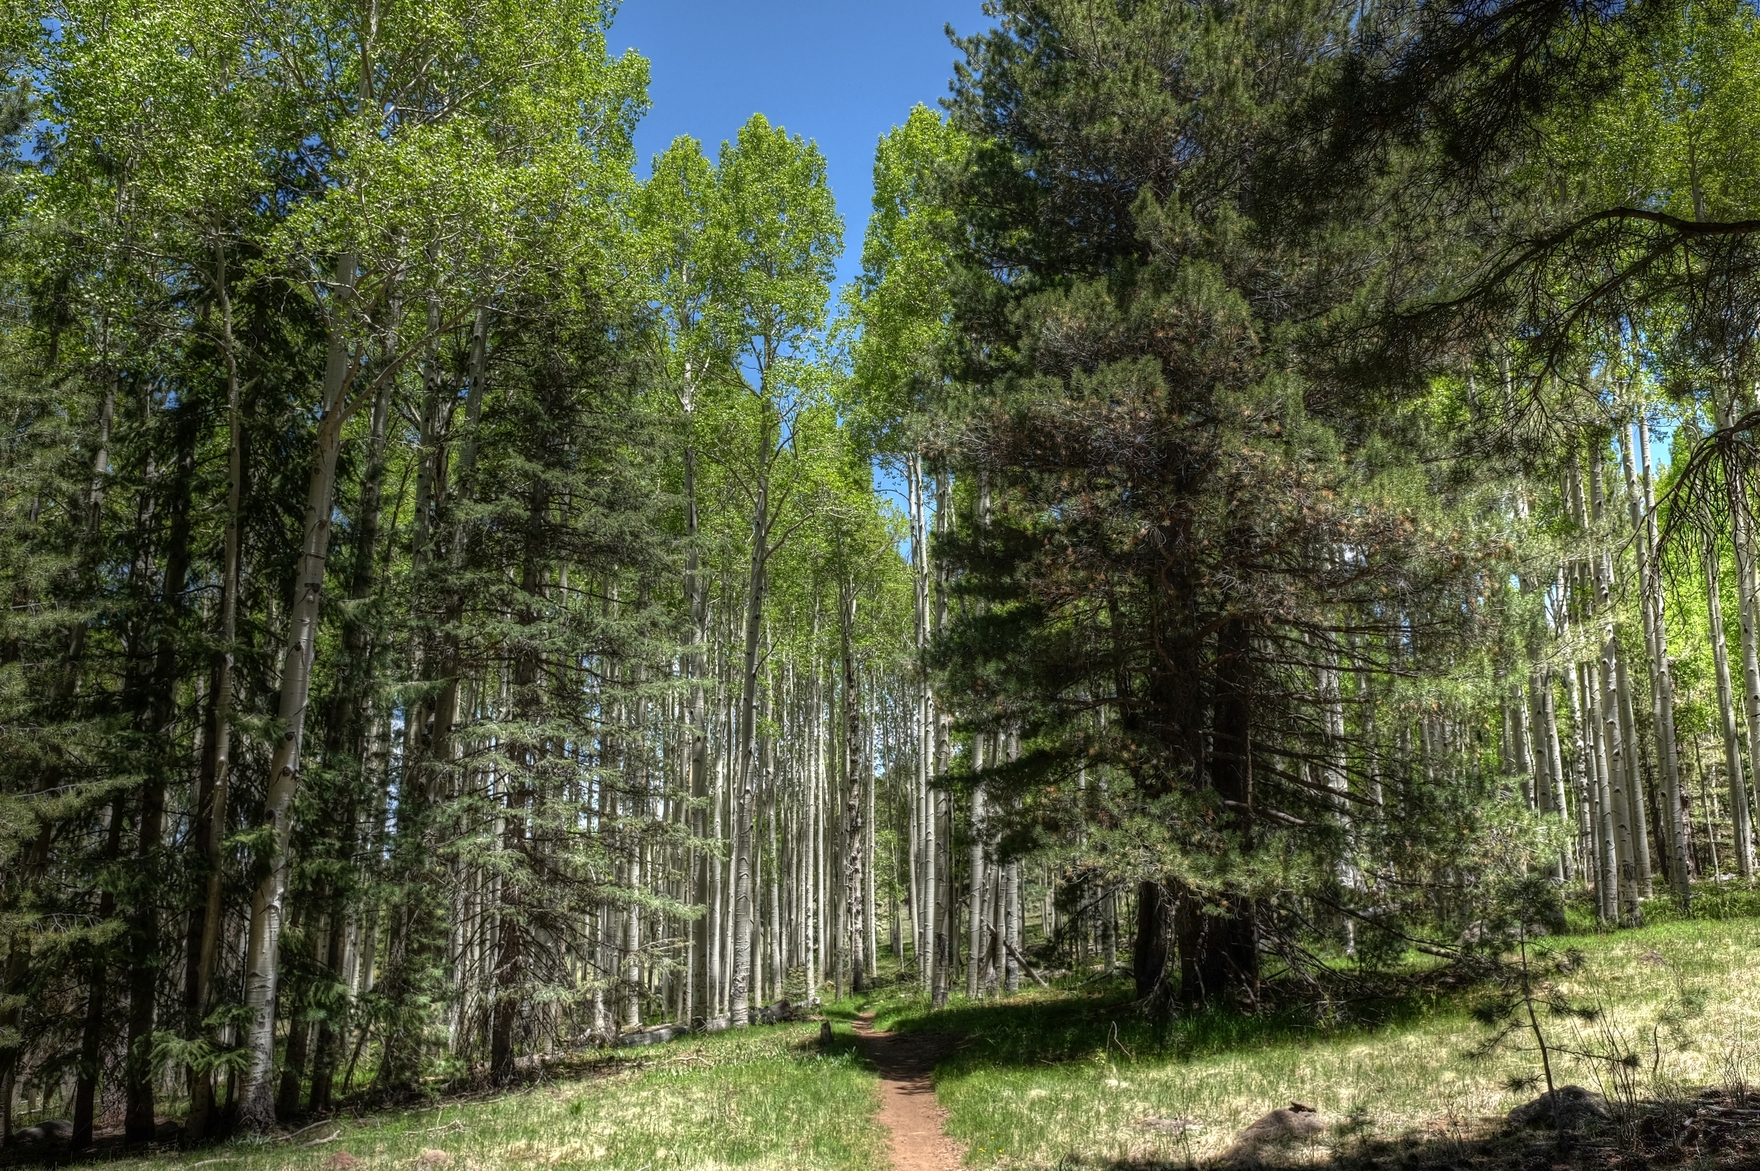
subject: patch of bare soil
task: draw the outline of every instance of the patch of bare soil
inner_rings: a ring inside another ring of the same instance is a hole
[[[962,1146],[944,1134],[942,1127],[946,1112],[937,1103],[930,1078],[936,1061],[954,1047],[957,1038],[944,1034],[892,1033],[873,1030],[871,1014],[862,1014],[855,1025],[863,1051],[880,1072],[883,1100],[879,1121],[887,1128],[894,1171],[954,1171],[963,1164]]]

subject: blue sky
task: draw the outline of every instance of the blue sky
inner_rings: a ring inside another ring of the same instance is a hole
[[[625,0],[608,37],[614,53],[632,47],[651,61],[651,110],[636,133],[643,178],[652,157],[682,133],[701,139],[710,156],[755,111],[816,143],[827,158],[829,179],[847,230],[839,277],[846,281],[859,272],[860,240],[870,211],[873,146],[880,135],[904,120],[913,103],[933,104],[946,93],[956,52],[943,31],[949,22],[963,35],[989,24],[975,0]]]

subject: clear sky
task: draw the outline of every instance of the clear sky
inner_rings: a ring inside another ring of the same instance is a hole
[[[963,35],[989,25],[977,0],[625,0],[608,37],[614,53],[632,47],[651,61],[651,110],[637,131],[643,177],[651,159],[681,133],[700,139],[710,157],[755,112],[817,143],[827,159],[829,180],[847,229],[840,277],[847,281],[859,271],[860,241],[871,208],[873,148],[878,137],[905,118],[915,102],[933,105],[946,93],[956,53],[943,31],[949,22]]]

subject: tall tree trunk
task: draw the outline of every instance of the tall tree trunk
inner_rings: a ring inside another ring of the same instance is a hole
[[[979,778],[990,763],[988,748],[991,738],[986,732],[974,736],[972,761],[973,776],[970,800],[968,883],[970,901],[968,950],[972,960],[967,969],[967,996],[976,1000],[982,992],[982,965],[976,960],[984,951],[985,899],[988,879],[985,862],[985,826],[986,816],[984,787]]]
[[[331,530],[336,473],[343,431],[349,412],[349,392],[358,368],[338,325],[330,337],[313,468],[309,480],[303,540],[288,617],[288,633],[281,674],[278,717],[279,737],[270,761],[264,813],[269,843],[260,864],[264,874],[252,892],[251,915],[244,978],[245,1046],[249,1055],[240,1078],[241,1121],[251,1130],[265,1131],[275,1123],[273,1078],[276,1000],[279,984],[279,943],[290,864],[288,846],[292,831],[292,806],[300,785],[301,750],[309,701],[322,589]],[[344,312],[356,277],[354,256],[346,255],[337,264],[337,314]]]
[[[1220,1003],[1237,994],[1256,1001],[1259,981],[1257,920],[1253,901],[1243,893],[1225,892],[1220,914],[1203,914],[1192,897],[1181,898],[1177,921],[1181,967],[1181,999],[1189,1005]],[[1228,811],[1244,852],[1252,850],[1254,797],[1250,708],[1253,671],[1251,634],[1243,619],[1229,619],[1218,633],[1217,689],[1214,701],[1215,748],[1211,772],[1214,788]],[[1159,891],[1146,884],[1139,888],[1139,939],[1147,917],[1160,914]]]
[[[1752,824],[1745,797],[1755,784],[1760,784],[1760,621],[1756,614],[1756,564],[1750,531],[1751,519],[1742,469],[1733,462],[1724,469],[1731,511],[1731,538],[1735,554],[1743,681],[1743,709],[1746,715],[1750,764],[1743,787],[1744,799],[1740,807],[1734,810],[1737,833],[1736,848],[1744,876],[1753,873]],[[1729,427],[1734,409],[1726,399],[1718,398],[1718,426]],[[1732,785],[1732,805],[1736,789]]]
[[[1594,562],[1595,609],[1601,621],[1600,713],[1618,872],[1619,921],[1631,926],[1641,922],[1640,897],[1642,882],[1635,844],[1640,840],[1642,810],[1632,783],[1636,776],[1629,712],[1629,696],[1621,686],[1624,675],[1613,611],[1613,569],[1611,552],[1604,546],[1609,539],[1601,462],[1597,459],[1589,468],[1589,483],[1592,506],[1591,517],[1602,548]]]
[[[771,518],[769,497],[773,423],[768,400],[760,400],[761,416],[757,448],[758,467],[751,528],[751,558],[745,612],[742,688],[739,713],[734,818],[734,853],[730,1018],[734,1028],[746,1026],[750,1019],[752,975],[753,882],[752,859],[756,786],[758,779],[756,712],[760,682],[760,649],[766,591]]]
[[[1741,878],[1751,878],[1755,871],[1751,826],[1748,815],[1747,786],[1741,751],[1720,592],[1720,559],[1710,534],[1703,537],[1701,555],[1706,577],[1709,637],[1713,652],[1725,770],[1728,778],[1737,867]]]
[[[107,1032],[109,968],[104,943],[93,945],[87,971],[87,1003],[77,1064],[71,1150],[82,1150],[92,1145],[95,1119],[96,1094],[102,1072],[102,1052]],[[102,862],[109,868],[120,855],[124,814],[123,801],[118,797],[111,805]],[[114,917],[117,899],[113,890],[105,889],[100,896],[97,921],[104,924]]]
[[[701,572],[696,474],[697,453],[694,441],[694,387],[690,366],[686,363],[684,383],[685,444],[683,454],[683,491],[685,514],[685,562],[683,587],[688,608],[689,626],[685,662],[688,690],[686,711],[688,791],[692,800],[691,828],[695,836],[702,839],[709,830],[707,813],[703,806],[708,797],[708,744],[705,697],[705,653],[708,589]],[[702,989],[702,1001],[707,1011],[711,1005],[709,990],[714,979],[710,964],[712,915],[704,913],[692,923],[693,957],[700,957],[701,970],[693,963],[688,981]],[[691,864],[692,902],[709,909],[711,854],[697,849]]]
[[[158,900],[164,887],[162,847],[166,789],[179,770],[174,754],[178,656],[177,635],[183,616],[190,541],[190,482],[194,473],[195,418],[187,404],[177,410],[178,458],[170,487],[169,526],[158,610],[154,664],[148,676],[141,731],[149,748],[137,835],[137,901],[130,914],[130,959],[125,1134],[130,1141],[151,1141],[156,1127],[152,1049],[157,1018],[156,995],[160,964]]]
[[[220,314],[220,349],[227,377],[228,483],[223,543],[218,643],[210,667],[209,700],[197,786],[196,818],[191,836],[192,870],[204,879],[205,897],[191,912],[186,953],[186,1038],[199,1037],[209,1008],[223,915],[223,842],[226,835],[230,763],[231,708],[240,570],[240,530],[243,488],[243,427],[240,377],[233,331],[232,303],[224,248],[216,247],[214,283]],[[187,1074],[190,1100],[184,1131],[191,1139],[207,1138],[212,1122],[213,1094],[212,1070],[190,1067]]]
[[[1622,464],[1627,487],[1628,505],[1640,579],[1640,603],[1646,644],[1653,726],[1655,730],[1663,783],[1663,824],[1670,882],[1682,905],[1690,904],[1691,892],[1686,846],[1688,835],[1683,817],[1678,754],[1674,722],[1675,706],[1659,577],[1655,519],[1650,494],[1650,466],[1648,446],[1640,405],[1640,415],[1629,443],[1622,429]],[[1641,479],[1631,453],[1634,442],[1641,455]]]
[[[927,865],[923,892],[930,925],[925,981],[930,986],[932,1006],[939,1008],[947,1003],[951,975],[944,959],[953,937],[951,883],[951,827],[944,833],[941,826],[950,821],[950,796],[943,790],[934,787],[927,796],[925,843]],[[932,699],[930,705],[934,720],[936,775],[945,775],[951,755],[951,715]],[[942,540],[952,529],[952,479],[945,471],[936,475],[935,529]],[[935,566],[933,622],[937,633],[945,633],[948,627],[948,582],[944,563]]]

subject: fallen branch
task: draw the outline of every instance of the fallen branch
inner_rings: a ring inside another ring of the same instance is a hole
[[[1037,973],[1028,961],[1014,946],[1011,942],[1004,938],[1003,943],[1009,954],[1013,956],[1030,977],[1042,988],[1050,988],[1049,983]]]
[[[201,1161],[191,1165],[192,1169],[226,1162],[235,1161],[235,1157],[221,1157]]]
[[[342,1135],[343,1131],[339,1129],[331,1135],[325,1138],[316,1139],[302,1145],[307,1147],[311,1146],[320,1145],[339,1139]]]
[[[463,1119],[456,1119],[452,1122],[425,1129],[408,1132],[414,1134],[427,1134],[462,1131],[468,1129]]]
[[[322,1126],[331,1120],[327,1119],[321,1119],[306,1126],[282,1136],[282,1141],[290,1141],[297,1136],[317,1127]]]

